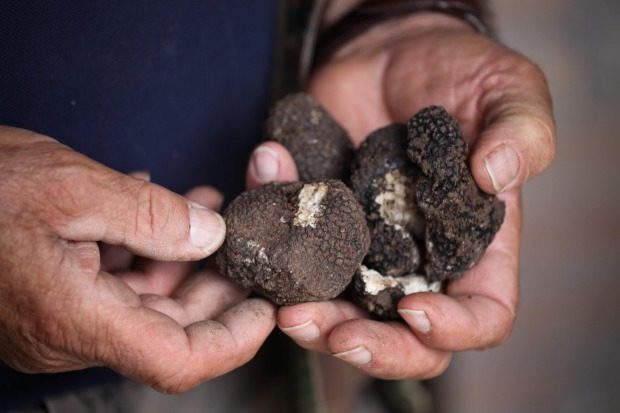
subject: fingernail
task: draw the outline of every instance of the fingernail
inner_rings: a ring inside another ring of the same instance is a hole
[[[209,254],[215,251],[222,243],[224,239],[226,230],[225,222],[221,216],[213,211],[197,203],[189,201],[190,213],[189,212],[190,222],[190,240],[192,244]]]
[[[279,157],[277,152],[266,146],[259,146],[254,151],[251,157],[250,167],[256,180],[264,184],[272,182],[276,179],[279,169]]]
[[[519,168],[519,158],[517,154],[513,149],[503,143],[491,151],[484,159],[486,169],[494,188],[498,193],[506,190],[510,188],[517,175]]]
[[[312,320],[308,320],[308,321],[300,325],[285,328],[281,327],[280,328],[284,333],[288,335],[292,338],[296,340],[303,341],[314,341],[319,337],[320,331],[317,325]]]
[[[431,324],[429,319],[427,315],[424,311],[420,310],[403,309],[399,309],[398,312],[409,325],[414,329],[422,333],[427,334],[431,331]]]
[[[370,363],[372,360],[372,355],[365,346],[360,346],[350,350],[339,353],[334,354],[334,356],[346,362],[355,366],[361,366]]]

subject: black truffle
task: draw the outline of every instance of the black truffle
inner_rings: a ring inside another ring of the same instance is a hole
[[[304,302],[332,299],[340,294],[350,282],[368,249],[370,238],[361,206],[357,202],[351,190],[337,179],[304,183],[300,182],[267,185],[257,190],[244,192],[228,206],[223,215],[227,225],[226,239],[217,256],[217,261],[220,271],[245,287],[249,287],[277,304],[288,305]]]
[[[467,144],[456,121],[442,107],[432,106],[422,110],[412,117],[407,126],[395,123],[371,134],[356,153],[351,178],[353,190],[365,211],[372,238],[371,247],[350,288],[350,295],[364,307],[381,317],[397,318],[397,303],[404,295],[422,291],[439,291],[441,282],[458,278],[477,263],[501,226],[504,215],[504,204],[494,196],[485,193],[478,188],[467,165]]]
[[[265,126],[266,132],[266,138],[278,142],[287,148],[295,161],[301,181],[309,181],[321,179],[336,179],[347,180],[354,151],[349,136],[345,129],[336,122],[328,111],[315,99],[309,94],[302,92],[288,95],[278,101],[271,111]]]
[[[370,134],[357,151],[352,167],[351,186],[356,197],[364,208],[371,236],[371,247],[364,261],[367,266],[387,276],[399,276],[412,273],[417,269],[420,261],[420,253],[415,241],[424,239],[425,222],[421,212],[416,206],[416,182],[420,172],[407,156],[407,129],[405,125],[395,123]]]
[[[408,121],[409,143],[407,152],[410,158],[420,169],[421,175],[418,179],[416,189],[418,205],[422,211],[427,223],[425,247],[426,262],[423,269],[430,281],[442,281],[459,277],[478,262],[503,222],[505,210],[504,205],[496,196],[485,193],[478,188],[467,165],[467,145],[457,122],[443,107],[431,106],[420,111]]]

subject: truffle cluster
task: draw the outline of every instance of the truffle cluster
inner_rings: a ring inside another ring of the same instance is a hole
[[[382,317],[397,318],[397,303],[404,295],[422,291],[439,291],[442,282],[460,277],[479,260],[501,225],[504,215],[504,204],[494,196],[484,193],[477,186],[466,164],[467,146],[457,122],[442,107],[432,106],[420,111],[410,119],[407,125],[396,123],[377,130],[367,137],[357,152],[352,166],[351,185],[358,200],[364,207],[372,240],[370,249],[352,284],[353,296],[367,309]]]
[[[347,133],[315,99],[303,92],[286,97],[274,106],[266,123],[266,137],[281,143],[291,152],[300,174],[300,182],[273,184],[241,194],[224,212],[227,228],[226,240],[216,259],[221,271],[245,287],[249,287],[278,304],[289,304],[330,299],[344,292],[362,306],[382,318],[398,317],[396,304],[404,295],[421,291],[439,291],[443,281],[457,278],[478,262],[503,222],[504,205],[494,196],[482,192],[476,185],[466,163],[467,145],[457,122],[442,107],[434,106],[423,109],[411,118],[407,125],[395,123],[371,133],[357,151],[353,151]]]

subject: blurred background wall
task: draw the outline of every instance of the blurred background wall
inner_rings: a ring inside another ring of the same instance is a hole
[[[505,344],[493,350],[456,354],[447,373],[439,380],[441,413],[525,413],[620,412],[620,1],[610,0],[491,0],[499,34],[505,44],[529,57],[540,66],[547,75],[554,99],[559,145],[555,161],[547,171],[527,184],[524,193],[525,220],[523,238],[521,277],[521,306],[512,336]]]

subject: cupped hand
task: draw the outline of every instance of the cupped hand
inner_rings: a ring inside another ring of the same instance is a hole
[[[222,200],[217,192],[207,188],[199,188],[182,197],[150,182],[113,171],[47,137],[19,129],[0,127],[0,252],[0,359],[15,369],[27,372],[57,372],[103,365],[163,392],[181,392],[237,367],[251,358],[275,325],[275,309],[270,303],[259,299],[244,300],[246,293],[210,269],[196,270],[191,261],[200,260],[214,252],[224,240],[225,224],[214,210]]]
[[[556,138],[549,92],[544,76],[533,63],[490,39],[478,34],[464,22],[448,16],[428,13],[391,21],[361,36],[338,51],[332,60],[317,70],[308,88],[348,130],[356,146],[371,132],[392,122],[405,122],[420,109],[429,105],[442,105],[459,120],[470,147],[469,164],[477,184],[486,192],[495,193],[506,203],[506,217],[500,230],[479,263],[461,278],[448,284],[444,293],[418,293],[403,297],[398,306],[402,322],[379,322],[371,319],[353,304],[340,300],[283,307],[278,311],[278,326],[302,347],[332,354],[372,376],[393,379],[434,377],[447,369],[452,352],[493,347],[506,340],[514,323],[518,301],[518,275],[522,212],[519,187],[527,180],[544,170],[552,160]],[[294,164],[284,148],[270,141],[260,146],[252,157],[248,171],[247,185],[256,186],[271,180],[296,180]]]

